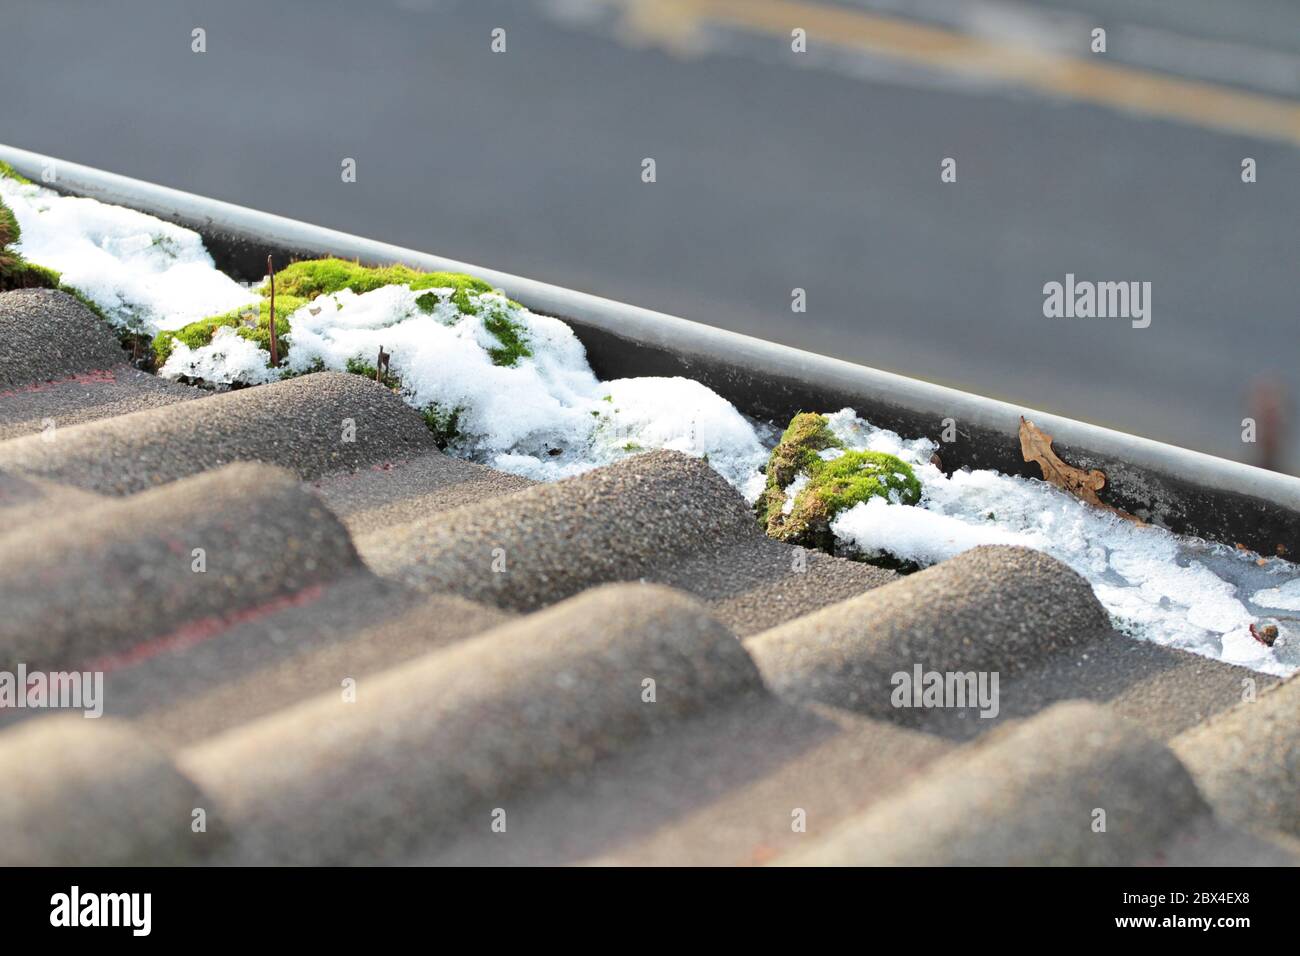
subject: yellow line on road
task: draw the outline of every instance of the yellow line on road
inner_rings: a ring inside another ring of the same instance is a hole
[[[646,37],[680,46],[705,22],[789,40],[793,28],[805,28],[810,45],[823,42],[950,73],[1007,82],[1027,89],[1236,134],[1300,143],[1300,103],[1283,98],[1261,95],[1108,62],[1102,53],[1090,59],[1048,53],[1024,45],[978,37],[849,8],[789,0],[624,0],[627,27]],[[1079,44],[1086,45],[1091,37],[1082,36]]]

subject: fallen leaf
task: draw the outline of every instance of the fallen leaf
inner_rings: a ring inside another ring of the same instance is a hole
[[[1023,459],[1027,462],[1037,462],[1041,469],[1044,480],[1087,503],[1108,511],[1120,517],[1138,524],[1145,524],[1140,519],[1103,502],[1097,494],[1106,484],[1106,476],[1101,470],[1093,469],[1088,471],[1072,466],[1061,460],[1052,447],[1053,437],[1021,416],[1019,434]]]

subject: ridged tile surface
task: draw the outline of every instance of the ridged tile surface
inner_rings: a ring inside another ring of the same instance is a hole
[[[1084,581],[1056,560],[1021,548],[981,548],[910,576],[770,541],[738,494],[704,462],[671,452],[646,453],[556,484],[538,484],[441,454],[417,413],[375,382],[329,372],[217,395],[162,382],[136,369],[96,319],[60,293],[0,294],[0,670],[93,670],[104,674],[104,717],[6,708],[0,718],[0,864],[250,863],[605,864],[1014,864],[1295,863],[1300,837],[1299,685],[1118,635]],[[998,710],[896,707],[895,677],[922,671],[998,673]]]

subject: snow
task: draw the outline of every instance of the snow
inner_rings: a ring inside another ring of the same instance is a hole
[[[710,465],[734,486],[743,489],[751,477],[765,468],[768,455],[748,421],[727,401],[699,382],[680,377],[668,378],[645,377],[613,380],[602,387],[611,399],[596,409],[593,449],[594,458],[603,464],[638,448],[665,448],[708,459]]]
[[[181,376],[213,382],[239,381],[248,384],[260,384],[279,379],[279,373],[267,367],[268,353],[253,342],[238,335],[233,327],[221,326],[215,331],[211,344],[193,350],[182,342],[177,341],[167,361],[159,371],[160,376],[174,378]]]
[[[912,507],[873,498],[841,513],[831,525],[840,543],[865,554],[887,554],[925,567],[982,544],[1013,544],[1037,549],[1061,560],[1085,578],[1120,630],[1136,637],[1284,677],[1300,668],[1300,627],[1294,619],[1269,617],[1261,608],[1293,610],[1300,604],[1300,565],[1138,524],[1088,505],[1046,483],[984,470],[945,474],[929,461],[938,447],[926,439],[906,440],[857,418],[852,408],[827,416],[831,429],[849,448],[885,451],[911,463],[922,486],[921,502]],[[1250,624],[1277,624],[1280,636],[1271,649],[1250,636]]]
[[[873,497],[840,515],[832,527],[838,538],[850,542],[861,551],[869,553],[887,552],[899,558],[925,566],[938,563],[976,546],[1002,544],[1032,547],[1036,544],[1026,536],[1005,530],[992,524],[972,524],[950,516]]]
[[[1264,589],[1255,592],[1251,599],[1252,603],[1265,607],[1283,610],[1300,611],[1300,579],[1289,581],[1279,587]]]
[[[781,511],[783,515],[791,515],[796,499],[808,484],[810,479],[806,473],[800,472],[783,491],[784,497]]]
[[[63,196],[47,188],[0,176],[0,198],[14,213],[22,234],[17,248],[28,261],[59,271],[65,284],[81,292],[100,307],[114,324],[151,334],[160,329],[174,329],[207,316],[219,314],[257,301],[257,295],[217,270],[197,233],[154,217],[87,198]]]
[[[601,382],[588,365],[582,344],[564,322],[515,306],[499,293],[468,294],[479,314],[463,315],[451,300],[452,289],[432,290],[439,300],[428,314],[415,301],[427,294],[398,284],[360,295],[347,291],[319,297],[290,316],[290,369],[301,373],[317,366],[344,370],[352,359],[374,364],[381,346],[390,356],[390,371],[400,379],[403,398],[414,407],[459,410],[458,437],[449,451],[536,480],[560,479],[650,449],[671,449],[706,459],[736,488],[753,489],[768,456],[753,427],[731,404],[698,382],[682,378],[635,378]],[[483,321],[495,312],[521,327],[532,354],[509,366],[495,365],[488,349],[500,345]]]

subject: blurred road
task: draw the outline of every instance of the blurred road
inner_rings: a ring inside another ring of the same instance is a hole
[[[1239,439],[1253,384],[1262,376],[1295,399],[1300,158],[1300,6],[1279,0],[1221,4],[1191,0],[911,0],[516,0],[167,0],[103,3],[68,0],[3,0],[0,24],[0,141],[309,221],[525,275],[1242,460],[1253,454]],[[1082,279],[1152,283],[1152,325],[1138,330],[1122,319],[1044,319],[1043,286],[1070,273]],[[1300,426],[1284,409],[1283,463],[1300,468]],[[1107,29],[1107,54],[1089,52],[1092,27]],[[808,53],[791,51],[792,28],[808,29]],[[942,158],[957,159],[957,183],[940,182]],[[357,159],[357,183],[341,182],[341,158]],[[1241,182],[1242,158],[1257,160],[1258,183]],[[807,313],[791,313],[793,288],[807,289]],[[489,50],[492,28],[506,29],[506,53]],[[642,158],[656,159],[657,182],[641,182]],[[206,29],[207,53],[191,52],[193,28]]]

